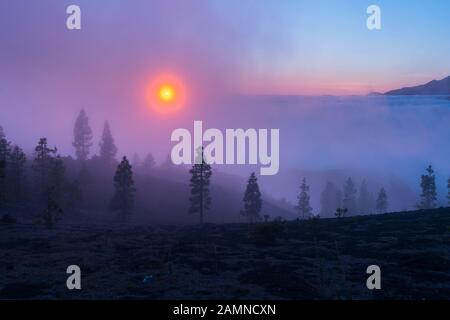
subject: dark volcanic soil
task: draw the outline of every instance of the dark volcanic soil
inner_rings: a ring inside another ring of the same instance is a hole
[[[202,227],[149,227],[59,226],[50,231],[40,226],[15,224],[0,224],[0,298],[5,299],[179,299],[385,299],[450,299],[450,208],[427,211],[335,219],[310,220],[301,222],[265,223],[257,225],[206,225]],[[80,265],[82,273],[82,290],[69,291],[66,287],[66,268],[71,264]],[[366,268],[372,264],[380,265],[382,273],[382,290],[371,291],[366,288]]]

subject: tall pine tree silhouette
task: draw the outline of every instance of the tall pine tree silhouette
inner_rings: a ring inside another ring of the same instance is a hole
[[[48,147],[47,140],[46,138],[41,138],[38,143],[35,149],[35,157],[32,164],[32,168],[36,176],[38,200],[44,200],[47,198],[47,194],[49,185],[49,178],[51,167],[52,169],[53,160],[57,151],[56,147],[52,149]]]
[[[426,170],[427,172],[426,174],[421,176],[421,184],[420,184],[422,192],[421,195],[421,203],[417,206],[421,209],[430,209],[435,208],[436,204],[437,196],[435,178],[434,171],[431,165],[429,165]]]
[[[79,114],[75,122],[73,131],[74,137],[73,145],[75,149],[75,153],[78,160],[85,161],[88,157],[90,152],[90,148],[92,145],[92,131],[89,125],[89,120],[84,110],[82,109]]]
[[[210,179],[212,174],[212,170],[210,165],[205,162],[203,151],[203,146],[197,150],[197,157],[195,163],[190,171],[191,176],[190,181],[190,202],[189,213],[195,214],[199,214],[199,221],[202,225],[204,221],[204,212],[209,210],[211,203],[210,188]]]
[[[303,178],[302,182],[300,186],[300,192],[297,198],[298,199],[298,203],[296,207],[296,209],[298,212],[300,217],[303,219],[309,218],[312,214],[312,208],[310,205],[310,200],[309,191],[310,187],[306,184],[306,178]]]
[[[387,194],[384,188],[381,188],[378,194],[378,196],[376,200],[376,209],[378,213],[383,213],[387,212],[388,204],[388,199]]]
[[[108,122],[105,122],[102,135],[100,142],[100,158],[102,162],[106,165],[112,165],[114,162],[117,151],[117,148],[114,142],[114,140],[111,133],[110,127]]]
[[[262,206],[261,193],[258,186],[257,179],[254,172],[253,172],[250,177],[248,181],[243,199],[244,204],[244,208],[240,213],[247,218],[251,223],[255,223],[261,219],[260,213]]]
[[[118,166],[116,172],[114,176],[114,185],[115,191],[111,203],[111,209],[119,213],[121,219],[124,220],[128,218],[134,206],[134,194],[136,190],[134,186],[133,174],[132,167],[129,163],[128,159],[124,156],[122,160]]]
[[[46,138],[41,138],[38,143],[35,149],[35,157],[32,164],[32,168],[34,171],[36,176],[38,201],[43,202],[45,207],[38,217],[38,222],[43,223],[50,228],[59,220],[62,214],[61,203],[64,189],[64,165],[60,156],[56,156],[57,151],[56,147],[52,149],[48,147],[47,140]]]
[[[44,209],[41,213],[39,217],[39,221],[44,224],[49,228],[52,228],[61,218],[63,214],[62,204],[65,191],[65,169],[64,164],[61,157],[59,155],[49,159],[49,168],[47,184],[46,188],[45,193],[46,204]]]

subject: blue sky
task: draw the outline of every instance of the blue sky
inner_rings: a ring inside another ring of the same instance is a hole
[[[217,15],[222,16],[224,21],[231,20],[237,30],[236,35],[240,33],[247,35],[249,39],[244,51],[246,59],[242,62],[247,66],[249,82],[255,81],[264,83],[267,90],[277,91],[277,85],[273,83],[275,78],[282,83],[280,90],[285,86],[287,90],[294,93],[298,91],[320,93],[338,92],[343,89],[348,93],[360,93],[365,91],[384,90],[397,85],[406,85],[447,76],[450,72],[450,45],[448,39],[450,3],[446,1],[353,1],[262,1],[243,1],[241,5],[233,1],[224,2],[214,1],[214,8]],[[366,8],[373,3],[381,7],[382,31],[369,31],[366,27]]]

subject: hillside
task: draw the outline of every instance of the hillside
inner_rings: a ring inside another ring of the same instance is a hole
[[[389,91],[384,94],[389,95],[446,95],[450,94],[450,76],[440,80],[433,80],[425,84],[411,87],[407,87],[399,89]]]
[[[440,299],[450,297],[450,208],[441,209],[370,216],[250,225],[240,224],[170,227],[120,227],[61,225],[51,231],[31,225],[0,224],[0,298],[81,299],[105,298],[162,299],[184,298],[193,299],[269,299]],[[69,264],[78,264],[82,271],[82,290],[76,292],[65,289],[66,269]],[[382,272],[382,290],[374,292],[366,289],[366,267],[371,264],[380,265]]]
[[[136,192],[134,213],[131,217],[132,224],[194,224],[198,222],[198,217],[188,213],[190,192],[189,182],[190,178],[188,166],[178,168],[156,168],[149,173],[137,171],[134,176]],[[84,188],[80,205],[76,207],[70,206],[64,208],[63,222],[82,224],[87,223],[112,223],[117,216],[108,208],[114,191],[112,180],[115,172],[101,169],[97,164],[89,163],[90,177]],[[215,170],[211,179],[211,209],[205,215],[205,222],[214,223],[228,223],[243,222],[244,220],[240,212],[243,207],[243,196],[248,179],[226,174]],[[286,219],[295,219],[294,205],[275,199],[262,189],[263,197],[262,215],[269,215],[274,218],[280,216]],[[36,208],[29,205],[32,201],[28,201],[22,208],[11,207],[10,213],[21,222],[31,222],[36,214]],[[68,180],[75,180],[79,169],[73,160],[65,159]],[[0,208],[0,216],[4,213],[8,213],[8,209]]]

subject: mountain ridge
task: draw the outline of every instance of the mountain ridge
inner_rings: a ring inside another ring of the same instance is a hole
[[[450,76],[448,76],[440,80],[432,80],[425,84],[397,89],[391,90],[384,93],[384,95],[446,95],[450,94]]]

